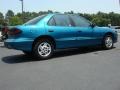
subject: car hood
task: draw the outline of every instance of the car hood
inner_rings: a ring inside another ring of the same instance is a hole
[[[117,31],[118,30],[107,27],[100,27],[96,26],[95,29],[100,31],[101,32],[109,32],[116,33]]]
[[[106,27],[98,27],[97,25],[97,28],[104,29],[110,29],[112,28]]]
[[[96,28],[100,30],[105,30],[112,31],[114,30],[108,27],[100,27],[96,26]]]

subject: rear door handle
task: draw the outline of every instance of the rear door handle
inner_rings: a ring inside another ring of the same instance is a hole
[[[48,32],[54,32],[54,30],[48,30]]]
[[[83,32],[79,30],[78,32]]]

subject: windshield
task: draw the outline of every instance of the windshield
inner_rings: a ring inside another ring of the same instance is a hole
[[[44,15],[37,17],[25,23],[24,25],[35,25],[36,24],[46,16],[47,15]]]

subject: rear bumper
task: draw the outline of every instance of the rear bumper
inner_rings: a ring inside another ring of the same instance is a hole
[[[20,50],[25,51],[32,51],[32,46],[33,40],[28,39],[24,38],[21,38],[17,39],[9,39],[5,40],[4,44],[5,46],[6,47],[12,49]]]

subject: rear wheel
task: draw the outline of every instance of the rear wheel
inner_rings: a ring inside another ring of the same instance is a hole
[[[106,35],[103,40],[103,48],[106,49],[112,49],[114,44],[113,43],[113,39],[112,35]]]
[[[53,54],[54,50],[54,46],[52,42],[50,40],[46,39],[42,39],[38,41],[35,45],[33,49],[33,53],[36,54],[34,55],[41,59],[49,59]]]

